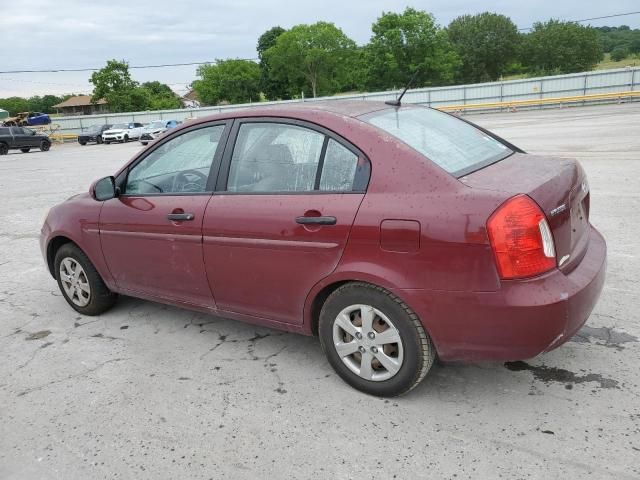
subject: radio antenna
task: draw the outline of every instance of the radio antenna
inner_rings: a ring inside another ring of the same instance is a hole
[[[402,92],[395,100],[391,100],[385,101],[385,104],[397,107],[401,107],[401,101],[403,97],[409,88],[412,86],[415,79],[420,69],[416,69],[416,70],[412,76]]]

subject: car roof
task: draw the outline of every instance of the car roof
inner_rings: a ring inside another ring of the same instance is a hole
[[[394,108],[382,102],[343,100],[330,101],[286,102],[261,106],[255,106],[251,108],[243,108],[236,110],[225,110],[213,115],[197,118],[194,122],[190,122],[189,125],[206,122],[219,119],[226,119],[242,117],[251,117],[270,116],[296,118],[304,119],[315,113],[325,117],[330,116],[349,117],[354,118],[377,111]]]

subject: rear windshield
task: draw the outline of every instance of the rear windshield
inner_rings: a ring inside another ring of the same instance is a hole
[[[402,107],[397,109],[387,109],[363,116],[362,119],[394,136],[422,154],[454,176],[459,177],[509,156],[513,151],[500,142],[469,124],[452,116],[434,109],[410,107]]]

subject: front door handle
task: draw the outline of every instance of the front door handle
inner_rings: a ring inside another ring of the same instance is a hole
[[[309,216],[301,216],[296,218],[296,223],[303,225],[335,225],[337,221],[335,216],[317,216],[313,217]]]
[[[195,219],[194,214],[190,213],[171,213],[167,215],[167,219],[171,221],[191,221]]]

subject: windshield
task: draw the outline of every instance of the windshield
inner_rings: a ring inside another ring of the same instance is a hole
[[[124,124],[125,123],[121,124],[114,124],[111,128],[111,130],[126,129],[128,129],[128,124]]]
[[[96,133],[100,131],[102,127],[101,125],[95,125],[88,127],[87,132],[90,133]]]
[[[430,108],[403,107],[396,109],[388,109],[363,116],[362,119],[394,136],[422,154],[454,176],[459,177],[502,159],[513,153],[507,146],[471,125],[450,115]]]
[[[164,125],[164,121],[152,121],[154,122],[149,123],[146,128],[149,129],[153,129],[164,128],[165,124]]]

